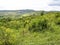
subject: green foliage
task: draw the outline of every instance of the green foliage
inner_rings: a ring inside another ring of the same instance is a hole
[[[60,12],[46,12],[46,14],[43,10],[42,12],[36,12],[29,14],[27,15],[29,16],[18,16],[20,15],[16,16],[8,16],[10,15],[6,16],[0,16],[0,45],[60,45]]]

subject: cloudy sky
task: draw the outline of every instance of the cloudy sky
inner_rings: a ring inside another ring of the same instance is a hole
[[[41,10],[48,10],[46,11],[52,10],[56,10],[60,11],[60,0],[0,0],[0,10],[15,10],[28,9]]]

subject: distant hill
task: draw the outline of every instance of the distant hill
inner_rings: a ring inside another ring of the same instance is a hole
[[[26,10],[0,10],[0,12],[5,12],[3,13],[8,12],[17,12],[21,14],[33,12],[36,10],[24,9]]]
[[[25,9],[27,10],[19,10],[18,12],[23,14],[26,13],[35,12],[35,10]]]
[[[26,9],[24,10],[0,10],[0,16],[7,15],[21,15],[33,12],[35,12],[35,10]]]

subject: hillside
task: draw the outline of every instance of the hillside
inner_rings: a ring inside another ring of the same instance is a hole
[[[15,17],[15,15],[11,16],[9,16],[9,15],[5,17],[6,16],[2,16],[2,18],[0,15],[0,45],[60,45],[60,12],[47,12],[41,11],[43,12],[39,11],[36,11],[38,12],[34,12],[27,14],[23,14],[26,15],[30,15],[28,16],[19,16]]]
[[[0,10],[0,16],[5,15],[20,15],[28,13],[35,12],[35,10],[26,9],[24,10]]]

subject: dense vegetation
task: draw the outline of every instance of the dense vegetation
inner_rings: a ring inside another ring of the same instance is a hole
[[[0,45],[60,45],[60,12],[47,12],[41,11],[43,12],[37,12],[30,14],[23,14],[28,16],[21,16],[17,15],[19,16],[14,15],[12,16],[13,15],[9,16],[11,15],[4,16],[0,16]]]

